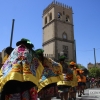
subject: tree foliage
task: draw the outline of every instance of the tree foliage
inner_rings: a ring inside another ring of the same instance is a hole
[[[89,76],[92,77],[100,77],[100,68],[96,67],[91,67],[93,68],[89,69]]]

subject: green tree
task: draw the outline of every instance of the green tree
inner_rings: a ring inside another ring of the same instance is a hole
[[[89,69],[89,76],[92,77],[100,77],[100,68],[96,67],[91,67],[93,68]]]

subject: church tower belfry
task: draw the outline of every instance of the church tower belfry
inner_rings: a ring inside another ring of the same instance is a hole
[[[52,3],[47,6],[48,7],[44,9],[43,14],[43,47],[45,56],[53,58],[58,59],[58,57],[60,53],[61,52],[65,52],[63,53],[67,56],[67,60],[74,60],[74,61],[76,60],[75,53],[74,35],[73,20],[73,14],[72,7],[67,6],[54,0]]]

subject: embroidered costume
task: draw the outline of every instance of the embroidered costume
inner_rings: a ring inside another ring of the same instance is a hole
[[[2,71],[3,76],[2,76],[0,80],[1,82],[1,90],[0,88],[1,94],[1,100],[37,100],[37,89],[39,78],[40,80],[39,76],[41,76],[43,69],[42,65],[41,64],[37,58],[35,59],[33,59],[33,52],[32,48],[35,46],[27,39],[21,39],[21,41],[17,42],[16,45],[17,47],[13,50],[11,54],[8,58],[4,64],[1,69]],[[39,75],[36,74],[39,73]]]
[[[38,97],[41,98],[46,98],[56,96],[58,92],[56,83],[64,78],[62,77],[61,72],[62,74],[62,66],[60,64],[49,58],[44,57],[43,54],[43,50],[42,49],[38,49],[37,51],[36,49],[36,53],[40,59],[42,56],[42,60],[41,58],[40,60],[44,68],[44,70],[42,74],[40,81],[39,79],[38,93]]]
[[[69,92],[70,89],[72,85],[71,82],[73,79],[73,71],[69,68],[67,63],[65,62],[64,61],[65,59],[67,58],[63,55],[59,57],[60,62],[62,62],[62,61],[65,63],[62,63],[63,71],[62,70],[63,79],[64,80],[60,81],[57,83],[58,87],[60,93],[65,93]]]

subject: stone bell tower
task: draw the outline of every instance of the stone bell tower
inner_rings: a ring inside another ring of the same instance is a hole
[[[74,36],[73,19],[73,12],[71,7],[65,5],[54,0],[51,4],[47,6],[48,7],[44,9],[43,14],[43,47],[45,56],[53,58],[58,59],[60,52],[64,52],[64,53],[67,57],[67,61],[72,60],[76,61],[75,52],[75,47]]]

